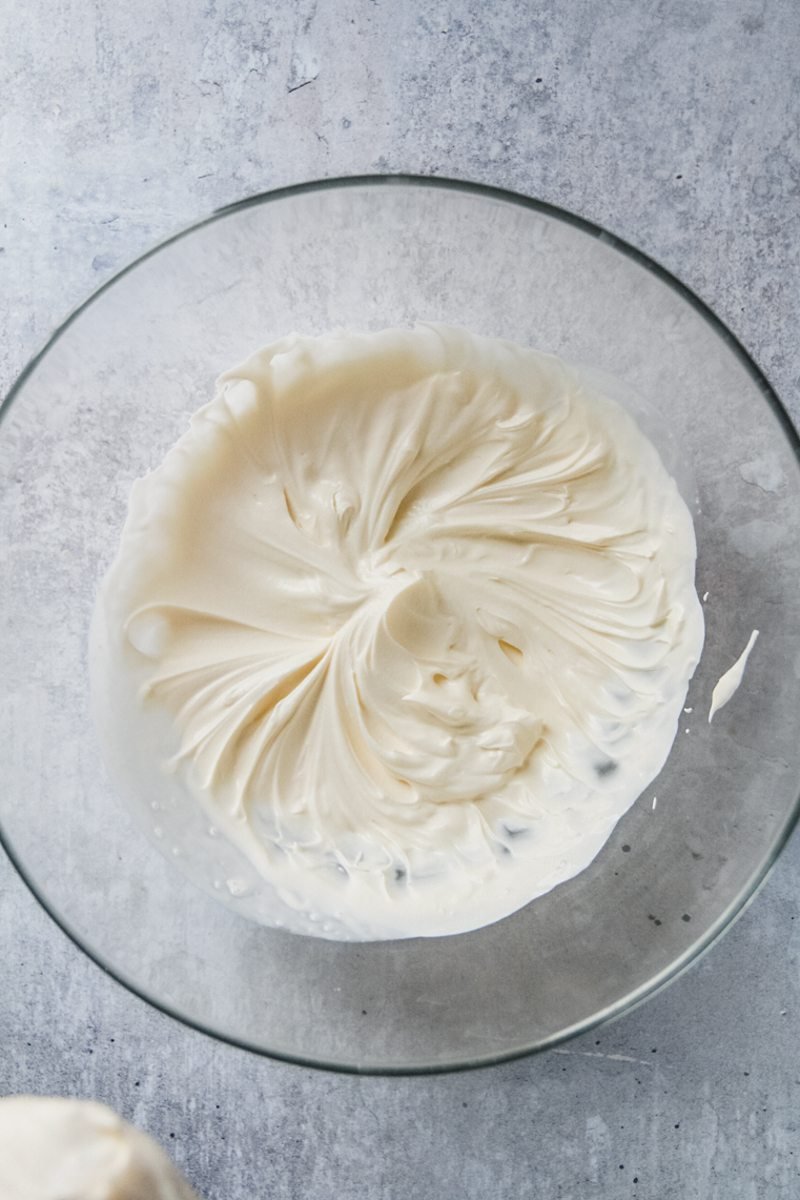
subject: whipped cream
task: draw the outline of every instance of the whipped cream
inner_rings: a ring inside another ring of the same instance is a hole
[[[17,1096],[0,1099],[0,1195],[5,1200],[199,1200],[161,1148],[150,1137],[123,1121],[108,1107],[93,1102],[43,1097]]]
[[[367,939],[455,933],[496,921],[585,868],[668,756],[703,639],[703,615],[694,589],[695,541],[691,516],[653,446],[619,404],[590,390],[557,358],[452,328],[421,326],[375,333],[283,338],[229,372],[161,466],[134,486],[119,553],[100,591],[92,633],[92,669],[98,723],[112,769],[166,810],[180,809],[174,848],[190,874],[264,922],[332,937]]]
[[[749,657],[759,635],[758,629],[752,631],[749,639],[743,651],[731,667],[722,675],[713,689],[711,703],[708,716],[708,723],[711,723],[716,713],[732,699],[742,682]]]

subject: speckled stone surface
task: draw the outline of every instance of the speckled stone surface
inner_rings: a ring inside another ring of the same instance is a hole
[[[800,146],[798,122],[800,16],[791,0],[679,0],[647,6],[632,2],[359,3],[275,4],[144,0],[138,5],[45,0],[25,13],[0,5],[0,50],[6,82],[0,124],[0,383],[2,392],[67,311],[122,265],[176,228],[247,193],[318,176],[377,171],[437,172],[507,186],[575,210],[639,245],[697,290],[744,341],[798,419],[800,415]],[[52,925],[4,859],[0,866],[0,1093],[28,1091],[92,1096],[107,1101],[164,1142],[206,1200],[464,1197],[677,1200],[776,1200],[800,1194],[798,1035],[800,1031],[800,845],[795,837],[755,904],[720,944],[671,988],[619,1022],[538,1058],[475,1073],[424,1079],[356,1079],[276,1064],[210,1041],[151,1010],[101,973]]]

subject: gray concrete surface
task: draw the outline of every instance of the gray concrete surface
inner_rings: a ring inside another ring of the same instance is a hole
[[[27,9],[0,2],[0,58],[5,86],[0,114],[0,391],[4,389],[65,313],[115,270],[170,231],[243,194],[307,178],[370,171],[438,172],[509,186],[575,210],[641,246],[694,287],[735,330],[800,417],[800,143],[798,136],[800,14],[792,0],[665,0],[661,3],[497,0],[261,3],[255,0],[44,1]],[[669,990],[615,1024],[536,1059],[470,1074],[411,1080],[343,1078],[272,1063],[213,1042],[165,1018],[106,978],[52,925],[4,859],[0,864],[0,1092],[68,1093],[105,1099],[162,1140],[207,1200],[502,1198],[638,1197],[642,1200],[776,1200],[800,1195],[800,992],[799,843],[796,837],[753,906],[720,945]]]

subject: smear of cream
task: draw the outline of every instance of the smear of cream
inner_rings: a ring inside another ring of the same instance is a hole
[[[731,668],[723,674],[714,688],[708,718],[709,725],[715,714],[729,702],[741,684],[749,656],[759,635],[759,631],[757,629],[752,632],[746,647]]]

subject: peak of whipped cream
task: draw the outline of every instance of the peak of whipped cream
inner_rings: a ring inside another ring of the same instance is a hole
[[[703,639],[703,617],[694,588],[695,542],[691,516],[651,443],[617,403],[590,391],[559,359],[455,328],[422,326],[376,332],[284,337],[221,377],[217,393],[156,470],[135,485],[117,560],[101,588],[91,637],[95,707],[109,762],[135,802],[163,809],[180,863],[198,881],[263,922],[330,937],[383,938],[454,933],[496,921],[584,868],[666,760]]]
[[[96,1102],[46,1097],[14,1096],[0,1099],[0,1196],[5,1200],[198,1200],[197,1196],[160,1147],[150,1137],[123,1121],[109,1108]]]

